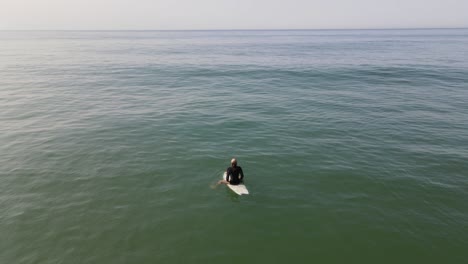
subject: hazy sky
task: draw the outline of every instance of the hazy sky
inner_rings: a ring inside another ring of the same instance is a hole
[[[363,28],[400,28],[423,27],[468,27],[468,0],[0,0],[0,30],[33,29],[57,29],[62,30],[87,29],[91,30],[114,29],[296,29]]]

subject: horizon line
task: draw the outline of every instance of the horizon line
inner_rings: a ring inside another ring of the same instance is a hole
[[[288,28],[280,29],[282,28],[248,29],[189,29],[0,29],[0,31],[328,31],[326,30],[335,31],[358,30],[429,30],[446,29],[450,30],[463,29],[468,29],[468,26],[464,27],[397,27],[393,28],[389,27],[377,28]]]

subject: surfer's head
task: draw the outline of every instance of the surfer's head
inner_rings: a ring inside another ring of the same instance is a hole
[[[237,161],[234,157],[231,161],[231,165],[234,167],[238,166],[237,165]]]

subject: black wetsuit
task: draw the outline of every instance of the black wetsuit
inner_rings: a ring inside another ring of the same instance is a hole
[[[228,167],[227,170],[226,179],[229,183],[233,185],[237,185],[243,182],[244,175],[241,167],[239,166],[235,166],[237,167]]]

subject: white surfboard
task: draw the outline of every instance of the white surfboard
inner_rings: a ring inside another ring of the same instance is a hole
[[[241,183],[242,184],[235,185],[227,184],[228,187],[237,194],[240,195],[245,194],[249,194],[249,193],[245,185]],[[224,179],[226,179],[226,173],[225,171],[222,177]]]

